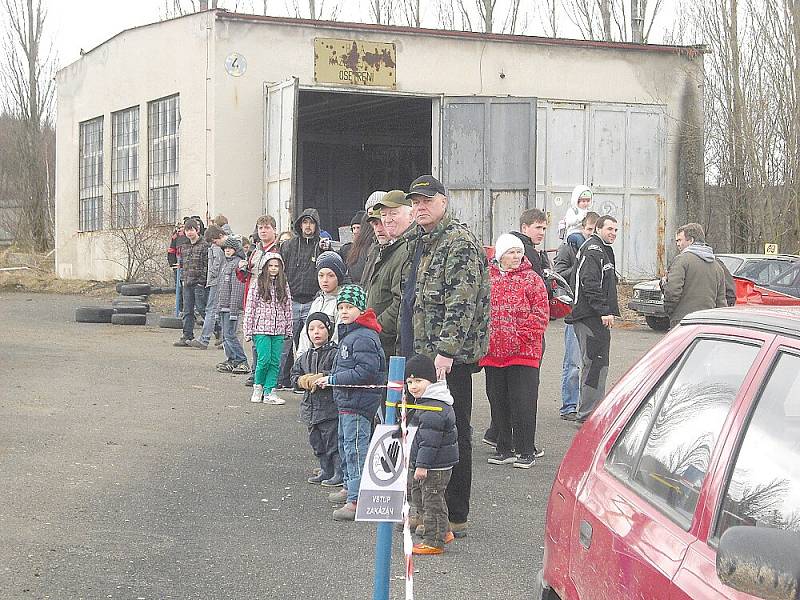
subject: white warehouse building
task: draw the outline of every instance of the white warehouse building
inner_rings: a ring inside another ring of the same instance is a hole
[[[694,48],[567,40],[254,16],[211,10],[123,31],[57,73],[56,266],[60,278],[113,279],[122,276],[112,229],[126,224],[139,205],[151,223],[171,225],[184,216],[226,214],[235,232],[250,233],[259,214],[270,213],[284,231],[304,208],[318,208],[324,228],[332,232],[346,224],[374,189],[405,188],[419,174],[432,173],[448,186],[451,209],[488,244],[500,233],[516,228],[520,211],[535,206],[547,211],[551,222],[547,248],[557,246],[556,228],[576,184],[589,184],[595,192],[594,210],[617,216],[621,232],[615,247],[620,274],[629,279],[641,279],[662,272],[668,246],[665,234],[681,224],[688,202],[702,202],[702,51]]]

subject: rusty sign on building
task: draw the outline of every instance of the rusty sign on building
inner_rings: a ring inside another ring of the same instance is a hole
[[[314,52],[315,81],[319,83],[328,83],[370,87],[378,87],[396,89],[396,53],[394,44],[340,39],[316,38]]]

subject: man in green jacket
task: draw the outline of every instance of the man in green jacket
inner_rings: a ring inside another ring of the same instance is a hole
[[[412,182],[407,197],[411,201],[416,227],[407,237],[408,257],[402,291],[400,342],[402,355],[423,354],[433,359],[438,378],[446,380],[454,400],[460,461],[454,468],[446,493],[451,529],[456,536],[464,535],[469,511],[472,470],[471,420],[472,398],[472,376],[477,370],[477,363],[488,351],[489,290],[488,265],[484,249],[467,226],[454,218],[448,210],[449,200],[445,186],[431,175],[423,175]]]
[[[397,353],[397,343],[399,335],[398,323],[401,299],[401,282],[403,270],[408,258],[407,244],[404,236],[411,228],[413,221],[411,201],[405,197],[405,192],[393,189],[374,205],[374,210],[379,211],[388,242],[378,247],[378,254],[368,280],[363,281],[368,293],[367,306],[374,309],[382,329],[380,334],[381,343],[387,358]]]

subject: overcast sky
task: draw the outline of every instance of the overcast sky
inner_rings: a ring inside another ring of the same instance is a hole
[[[89,50],[116,34],[125,29],[156,21],[164,14],[165,0],[45,0],[49,10],[49,29],[62,67],[78,59],[80,49]],[[341,7],[339,20],[366,21],[368,12],[366,0],[339,0]],[[678,0],[665,0],[661,15],[655,24],[651,42],[660,42],[666,29],[670,28],[673,20],[674,7]],[[223,7],[232,7],[237,4],[242,12],[263,12],[264,0],[220,0],[219,5]],[[289,15],[293,0],[267,0],[267,11],[273,15]],[[528,23],[525,33],[531,35],[542,34],[542,28],[538,17],[530,14],[527,19]],[[566,17],[562,15],[560,37],[579,37],[577,32]],[[429,7],[427,12],[423,12],[424,25],[435,27],[435,16]],[[508,0],[499,0],[497,11],[502,15]],[[523,4],[532,5],[540,3],[532,0],[523,0]],[[429,0],[423,7],[434,6],[433,0]]]

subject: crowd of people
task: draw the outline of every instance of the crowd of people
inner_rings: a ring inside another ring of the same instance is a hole
[[[252,236],[235,236],[221,214],[205,231],[198,217],[188,218],[177,228],[170,245],[170,261],[179,256],[182,271],[183,331],[175,346],[206,349],[215,335],[227,359],[216,366],[219,372],[248,375],[252,403],[285,404],[278,391],[302,393],[301,416],[320,467],[307,481],[328,488],[335,521],[354,521],[366,452],[375,423],[381,419],[389,356],[406,356],[406,395],[418,407],[410,412],[410,422],[418,427],[411,454],[408,484],[412,528],[421,539],[414,547],[415,554],[439,554],[452,539],[466,535],[472,485],[472,433],[473,375],[483,368],[492,422],[481,440],[493,447],[488,463],[528,470],[545,451],[536,446],[536,422],[541,360],[545,352],[545,332],[554,314],[553,303],[566,301],[553,293],[556,280],[566,281],[571,309],[565,320],[561,419],[583,423],[604,396],[612,329],[619,314],[616,265],[613,247],[619,228],[615,217],[592,212],[592,189],[576,186],[560,232],[562,239],[553,265],[542,247],[549,222],[540,209],[527,209],[519,216],[519,231],[504,232],[488,253],[466,224],[454,219],[446,186],[429,174],[414,180],[407,190],[375,191],[350,223],[353,240],[335,252],[314,208],[303,210],[290,233],[278,235],[273,216],[259,216]],[[680,260],[706,278],[713,276],[713,303],[720,301],[717,272],[691,262],[709,253],[697,248]],[[669,306],[683,306],[672,296],[678,275],[672,269],[664,281]],[[239,339],[239,321],[245,341],[253,345],[250,363]],[[684,230],[699,246],[701,234],[692,225]],[[196,313],[204,316],[200,336],[194,335]]]

